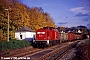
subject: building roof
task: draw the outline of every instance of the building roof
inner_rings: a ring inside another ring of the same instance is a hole
[[[28,27],[24,26],[22,27],[18,30],[15,32],[35,32],[33,30]]]

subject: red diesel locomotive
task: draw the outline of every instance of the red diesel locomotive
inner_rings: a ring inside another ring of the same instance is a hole
[[[59,43],[60,40],[58,40],[59,35],[58,37],[58,31],[55,29],[51,27],[44,27],[44,28],[36,30],[36,39],[34,43],[35,46],[40,47],[38,46],[42,47],[47,46],[51,46]]]

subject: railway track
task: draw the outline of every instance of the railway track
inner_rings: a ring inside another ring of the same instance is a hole
[[[64,52],[62,52],[62,54],[55,59],[58,60],[60,59],[68,53],[71,49],[72,48],[68,49]]]
[[[68,51],[68,49],[71,49],[71,45],[64,45],[63,47],[59,48],[58,48],[55,50],[51,52],[46,55],[44,55],[44,56],[40,58],[40,60],[44,59],[45,60],[54,60],[58,58],[59,55],[60,57],[63,56],[66,51]]]
[[[66,52],[72,51],[72,47],[77,43],[79,42],[69,42],[67,43],[66,43],[59,45],[56,46],[51,48],[45,49],[36,53],[29,55],[26,57],[30,57],[31,60],[56,60],[57,59],[58,60],[62,57],[68,53]]]
[[[10,53],[6,55],[3,54],[3,53],[7,53],[9,50],[5,52],[3,52],[1,56],[0,54],[0,56],[5,57],[23,57],[29,54],[32,54],[39,51],[43,50],[44,49],[33,48],[32,46],[28,46],[30,47],[21,48],[13,50],[10,50]]]
[[[39,48],[31,48],[27,49],[28,47],[26,49],[25,48],[23,52],[22,49],[20,50],[17,49],[17,50],[16,49],[17,53],[14,53],[13,55],[13,53],[9,55],[6,56],[11,57],[26,57],[26,56],[34,54],[44,50],[49,48],[53,48],[57,46],[56,44],[55,46],[53,46],[41,49]],[[22,52],[19,52],[17,51],[21,51]],[[29,49],[30,49],[30,50],[29,51]]]
[[[75,52],[77,51],[73,48],[69,48],[71,49],[68,49],[55,59],[56,60],[73,60],[76,55]]]
[[[32,54],[36,52],[43,50],[41,49],[34,49],[29,51],[23,52],[15,55],[13,56],[19,57],[23,57],[29,55],[27,54]]]
[[[68,52],[72,51],[72,46],[73,46],[80,41],[74,41],[76,42],[72,42],[62,43],[62,44],[49,47],[41,49],[36,48],[32,48],[32,49],[28,51],[24,51],[20,53],[10,56],[11,57],[30,57],[30,60],[57,60],[65,58],[63,56],[67,55],[68,53]],[[71,53],[72,57],[73,55],[72,54],[74,53]]]

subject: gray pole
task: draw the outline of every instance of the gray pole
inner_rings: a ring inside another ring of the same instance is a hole
[[[9,9],[4,9],[7,10],[8,14],[8,24],[7,35],[7,41],[9,41]]]
[[[9,41],[9,10],[8,13],[8,37],[7,41]]]

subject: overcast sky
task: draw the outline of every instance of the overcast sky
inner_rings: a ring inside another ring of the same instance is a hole
[[[89,8],[90,4],[89,2],[90,2],[89,0],[21,0],[22,3],[30,7],[42,7],[44,11],[44,12],[48,12],[53,19],[56,25],[59,26],[71,27],[75,27],[81,25],[86,26],[90,28],[90,6]]]

